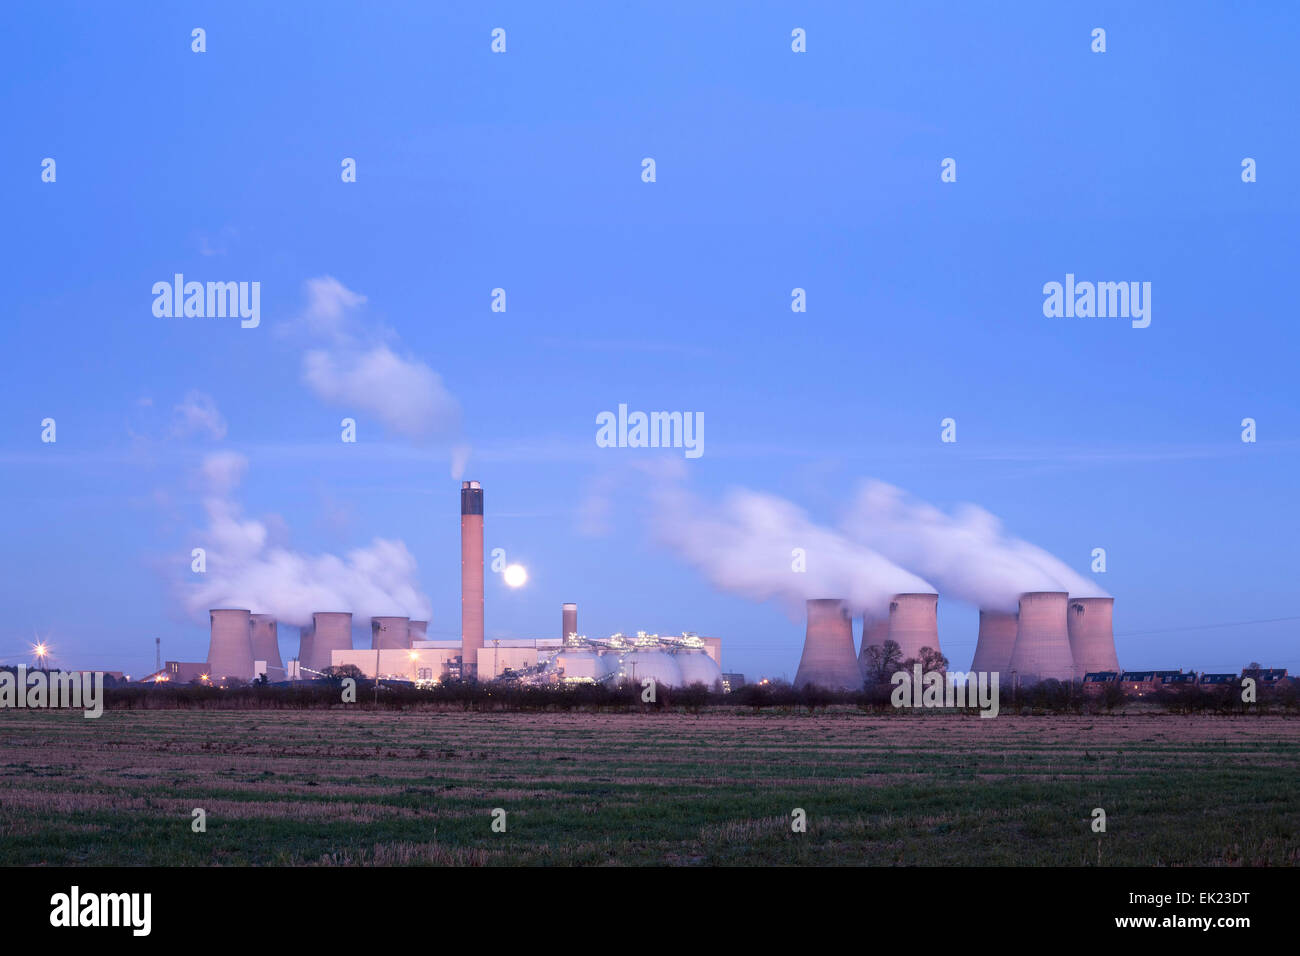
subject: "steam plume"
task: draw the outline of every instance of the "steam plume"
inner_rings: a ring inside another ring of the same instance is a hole
[[[417,569],[415,559],[401,540],[374,539],[368,547],[350,550],[343,558],[332,554],[305,555],[271,543],[267,524],[244,516],[234,494],[248,464],[242,455],[226,452],[207,456],[200,471],[207,487],[204,503],[209,525],[201,539],[206,550],[206,571],[184,594],[185,605],[195,615],[214,607],[240,607],[274,615],[281,623],[309,625],[313,611],[351,611],[355,618],[388,615],[401,615],[427,621],[432,605],[416,584]]]
[[[976,505],[961,505],[948,514],[882,481],[864,482],[842,526],[851,539],[932,580],[943,594],[989,610],[1015,611],[1020,593],[1031,591],[1067,591],[1074,597],[1107,596],[1096,584],[1039,547],[1005,533],[998,518]]]
[[[894,593],[935,591],[922,579],[890,562],[874,550],[853,542],[840,533],[812,522],[802,510],[781,498],[744,489],[731,489],[719,505],[707,505],[679,486],[668,482],[654,491],[655,527],[659,540],[705,574],[717,588],[758,601],[777,599],[795,616],[802,615],[807,599],[842,598],[852,610],[881,615]],[[797,549],[802,549],[807,570],[797,571]]]

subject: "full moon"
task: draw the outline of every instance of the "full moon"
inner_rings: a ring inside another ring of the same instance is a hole
[[[506,567],[503,572],[505,583],[512,588],[517,588],[523,585],[527,580],[527,570],[521,565],[517,564],[513,564]]]

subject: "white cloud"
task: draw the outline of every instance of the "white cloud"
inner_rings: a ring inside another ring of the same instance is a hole
[[[347,338],[350,313],[367,301],[366,297],[350,290],[331,275],[308,279],[304,284],[307,303],[301,317],[306,328],[315,334],[335,338]]]
[[[174,437],[188,437],[195,434],[205,434],[216,440],[224,438],[228,430],[227,423],[217,408],[215,402],[211,396],[196,390],[190,390],[180,404],[174,406],[172,433]]]
[[[321,400],[335,405],[371,412],[387,427],[410,438],[427,438],[454,428],[459,423],[459,406],[435,372],[417,359],[400,357],[383,344],[364,352],[311,349],[303,358],[303,380]]]
[[[355,312],[368,300],[329,275],[305,282],[306,305],[295,326],[315,343],[302,356],[302,380],[320,400],[345,410],[372,413],[388,430],[411,439],[455,436],[460,430],[460,406],[438,375],[427,363],[410,354],[401,355],[384,341],[386,331],[377,325],[361,323]],[[462,461],[468,452],[456,452],[456,459]]]

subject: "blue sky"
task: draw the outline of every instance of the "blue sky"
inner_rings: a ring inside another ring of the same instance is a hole
[[[0,15],[6,125],[0,172],[7,215],[0,436],[2,660],[20,661],[34,631],[50,639],[67,665],[145,671],[159,636],[167,659],[203,659],[207,630],[174,597],[204,518],[196,469],[215,450],[247,456],[240,504],[300,552],[344,552],[380,537],[405,541],[433,606],[432,637],[459,635],[459,520],[449,447],[471,446],[467,475],[486,485],[487,543],[530,568],[530,584],[513,592],[488,575],[488,637],[554,637],[561,601],[577,601],[584,632],[688,629],[724,638],[724,669],[793,677],[803,630],[777,607],[722,593],[649,538],[631,465],[671,458],[706,499],[737,485],[783,496],[833,525],[860,478],[881,478],[944,508],[972,501],[1085,574],[1093,547],[1105,547],[1122,664],[1234,671],[1252,660],[1300,669],[1299,620],[1206,627],[1296,616],[1298,414],[1293,276],[1297,247],[1295,6],[1287,4],[947,4],[570,4],[560,14],[529,4],[178,4],[8,6]],[[461,409],[461,428],[418,441],[315,394],[302,381],[303,344],[283,332],[305,308],[304,282],[327,275],[366,299],[355,319],[437,375]],[[691,462],[676,451],[596,448],[595,415],[618,406],[703,412],[707,451]],[[180,271],[191,279],[260,281],[262,323],[154,317],[150,287]],[[1043,317],[1043,283],[1078,278],[1152,282],[1152,323]],[[941,598],[941,638],[955,666],[970,662],[976,611]],[[172,410],[194,391],[210,396],[226,425],[224,437],[177,431]],[[597,493],[611,504],[602,534],[583,521]],[[339,442],[339,420],[357,417],[359,442]],[[939,443],[939,420],[956,418],[958,442]],[[807,289],[808,313],[790,312],[791,288]],[[341,158],[357,159],[358,182],[340,182]],[[957,159],[958,182],[940,183],[942,158]],[[507,54],[489,51],[492,28],[507,30]],[[790,52],[792,28],[807,30],[808,53]],[[1241,182],[1242,157],[1257,159],[1258,182]],[[207,52],[190,52],[191,28],[207,30]],[[1242,418],[1257,419],[1258,442],[1240,441]],[[494,287],[507,289],[508,312],[489,311]],[[1090,52],[1092,28],[1107,29],[1107,52]],[[57,420],[58,442],[40,442],[43,418]],[[42,158],[57,160],[57,182],[41,182]],[[645,156],[657,160],[657,182],[640,180]]]

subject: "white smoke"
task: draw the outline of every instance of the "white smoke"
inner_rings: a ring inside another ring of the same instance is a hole
[[[204,508],[208,517],[208,527],[200,539],[206,551],[206,572],[183,593],[186,607],[196,615],[215,607],[239,607],[274,615],[279,621],[293,625],[308,625],[314,611],[350,611],[356,619],[394,614],[428,621],[432,604],[417,586],[417,562],[401,540],[374,539],[368,547],[353,549],[341,557],[331,554],[306,555],[274,544],[266,522],[244,517],[234,494],[248,465],[243,455],[227,452],[206,456],[200,469],[205,486]]]
[[[864,482],[843,524],[844,531],[853,539],[935,582],[941,593],[984,609],[1016,611],[1019,595],[1027,591],[1067,591],[1075,597],[1108,596],[1096,584],[1039,547],[1005,533],[998,517],[975,505],[961,505],[948,514],[882,481]]]
[[[778,497],[743,489],[730,490],[719,505],[707,505],[671,481],[658,486],[652,496],[655,506],[654,528],[658,538],[708,577],[714,586],[756,601],[779,600],[793,616],[802,616],[806,599],[841,598],[853,611],[884,615],[894,594],[912,592],[934,593],[931,585],[872,550],[831,529],[813,523],[800,508]],[[806,570],[798,570],[801,552]]]
[[[312,349],[303,356],[302,378],[321,400],[335,405],[371,412],[386,426],[398,434],[417,439],[431,437],[459,419],[459,407],[436,373],[422,362],[399,356],[382,344],[367,350],[340,350]]]
[[[290,330],[317,343],[302,355],[302,380],[318,398],[330,404],[373,414],[385,427],[396,433],[415,440],[459,433],[461,407],[431,366],[412,355],[401,355],[379,338],[396,338],[376,323],[362,323],[354,313],[367,302],[366,297],[352,291],[332,276],[322,276],[305,282],[306,306]]]

